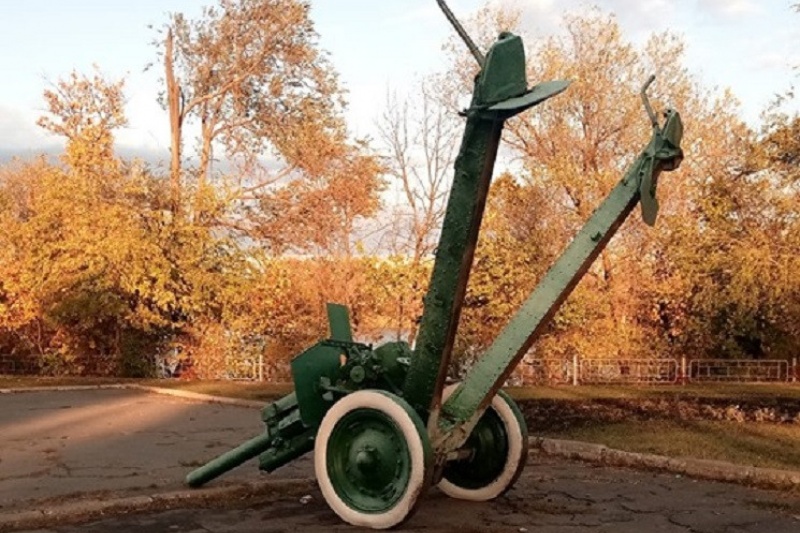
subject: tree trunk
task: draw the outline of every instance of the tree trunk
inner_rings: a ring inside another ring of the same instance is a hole
[[[174,217],[179,216],[181,204],[181,175],[182,135],[183,113],[180,88],[176,80],[174,72],[173,37],[171,29],[167,35],[165,50],[165,72],[167,88],[168,109],[170,118],[171,152],[170,179],[170,206]]]
[[[214,125],[211,121],[204,112],[201,128],[201,148],[198,172],[198,190],[201,192],[207,183],[210,175],[213,152],[212,154],[213,147]]]

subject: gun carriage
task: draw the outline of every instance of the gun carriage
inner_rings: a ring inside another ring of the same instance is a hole
[[[682,125],[679,113],[668,109],[660,122],[649,104],[646,92],[654,77],[646,81],[641,93],[653,136],[623,177],[588,220],[493,343],[459,383],[446,386],[447,372],[504,122],[568,89],[568,81],[546,81],[529,88],[526,77],[525,54],[521,37],[503,32],[484,56],[442,0],[436,0],[481,67],[470,105],[463,113],[466,123],[461,145],[415,347],[399,341],[375,347],[354,341],[346,307],[328,304],[330,338],[322,340],[295,357],[291,364],[294,392],[263,408],[264,432],[188,474],[187,484],[196,487],[257,456],[260,468],[269,472],[313,450],[315,473],[326,502],[345,522],[378,529],[396,526],[410,515],[427,489],[435,483],[450,497],[476,501],[492,500],[507,491],[519,477],[526,461],[528,431],[521,411],[501,387],[553,315],[637,204],[641,204],[644,222],[654,225],[658,209],[655,191],[660,173],[678,168],[682,159]]]

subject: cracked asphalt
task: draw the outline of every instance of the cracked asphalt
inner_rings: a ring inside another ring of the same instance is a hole
[[[488,532],[573,533],[583,532],[604,533],[796,533],[800,530],[800,498],[786,494],[756,490],[729,484],[699,481],[669,475],[595,466],[534,455],[528,467],[515,488],[502,498],[488,503],[473,503],[451,500],[435,489],[425,497],[414,516],[396,531],[480,533]],[[207,533],[345,532],[357,530],[344,524],[328,509],[319,492],[313,491],[310,498],[277,496],[273,501],[245,507],[233,503],[228,509],[194,509],[130,515],[106,519],[88,524],[36,530],[36,533]],[[311,470],[307,458],[302,465]]]
[[[136,391],[106,391],[14,394],[0,398],[0,513],[56,500],[97,499],[180,488],[187,469],[259,431],[258,410],[198,403]],[[417,513],[397,531],[570,533],[575,532],[800,533],[800,494],[765,491],[730,484],[695,480],[675,475],[597,466],[533,454],[523,475],[510,493],[490,503],[470,503],[451,500],[434,488],[424,497]],[[316,491],[303,498],[294,491],[278,491],[265,499],[228,501],[221,506],[128,514],[76,525],[56,525],[30,531],[37,533],[221,533],[320,532],[356,530],[341,523]],[[265,479],[253,465],[245,465],[212,485]],[[270,476],[280,478],[302,478],[314,475],[308,457]]]
[[[183,479],[190,470],[218,454],[263,431],[258,409],[205,403],[135,390],[112,389],[108,390],[30,392],[0,395],[0,513],[41,506],[41,502],[94,498],[103,499],[184,489]],[[257,467],[245,465],[224,477],[221,484],[261,479]],[[287,468],[274,475],[278,477],[300,477],[295,468]]]

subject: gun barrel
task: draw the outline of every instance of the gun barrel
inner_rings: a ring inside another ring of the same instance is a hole
[[[271,447],[272,440],[271,436],[266,432],[247,441],[233,449],[221,455],[202,466],[189,473],[186,478],[186,483],[192,487],[199,487],[228,471],[259,455]]]

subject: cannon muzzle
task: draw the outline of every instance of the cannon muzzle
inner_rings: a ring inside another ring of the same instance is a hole
[[[242,444],[210,461],[201,467],[196,469],[188,474],[186,478],[186,483],[192,487],[198,487],[253,458],[268,450],[272,444],[271,436],[266,432],[247,441]]]

